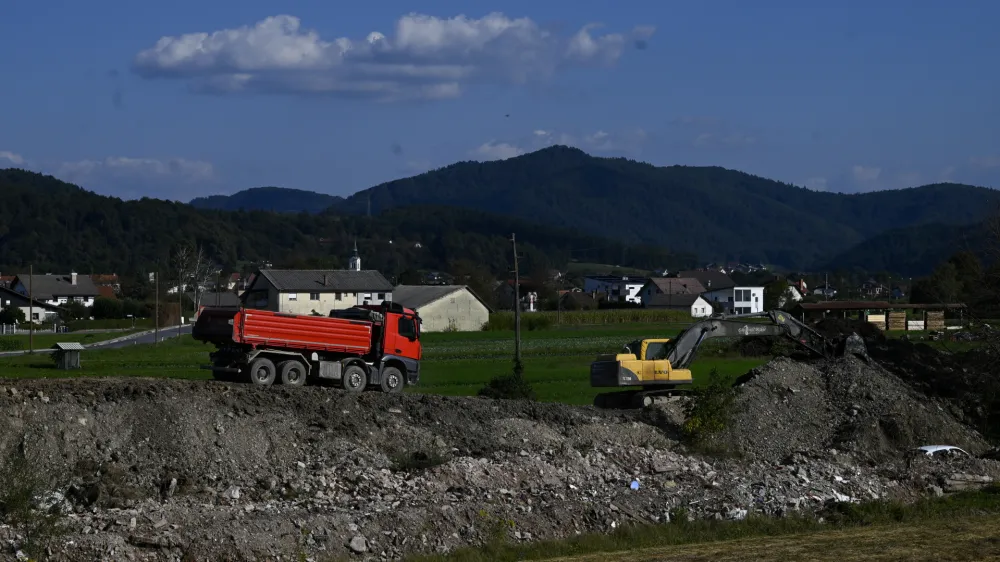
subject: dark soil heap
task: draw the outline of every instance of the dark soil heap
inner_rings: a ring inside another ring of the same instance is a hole
[[[715,439],[751,459],[778,463],[794,453],[826,455],[831,449],[849,453],[859,462],[879,463],[899,457],[915,447],[942,444],[959,446],[975,454],[987,449],[988,445],[978,433],[959,422],[936,401],[920,393],[876,363],[868,363],[852,356],[829,361],[804,363],[785,358],[778,358],[751,372],[736,389],[737,397],[729,426]]]

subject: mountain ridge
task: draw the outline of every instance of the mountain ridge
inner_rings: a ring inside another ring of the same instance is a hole
[[[945,183],[853,194],[820,191],[717,166],[658,166],[622,157],[594,157],[579,149],[558,145],[500,161],[460,161],[438,169],[376,185],[343,198],[323,213],[360,215],[415,205],[441,205],[478,210],[588,232],[628,243],[664,246],[696,254],[707,261],[749,261],[771,263],[795,269],[811,269],[879,234],[893,229],[936,224],[966,225],[983,220],[986,207],[1000,199],[1000,191],[985,187]]]

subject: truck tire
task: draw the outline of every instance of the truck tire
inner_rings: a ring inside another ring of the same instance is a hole
[[[296,360],[283,361],[280,368],[281,384],[283,385],[299,387],[305,385],[307,376],[307,369],[300,361]]]
[[[341,388],[350,393],[360,393],[366,389],[368,378],[367,373],[363,367],[353,364],[346,367],[343,372],[341,379]]]
[[[382,370],[380,386],[383,393],[398,393],[404,388],[405,381],[401,372],[398,368],[390,366]]]
[[[268,386],[272,385],[276,377],[276,367],[272,361],[264,357],[258,357],[252,361],[249,367],[249,375],[250,383],[256,386]]]

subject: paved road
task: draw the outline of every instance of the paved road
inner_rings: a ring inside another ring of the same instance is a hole
[[[155,333],[146,333],[136,336],[130,336],[126,339],[119,341],[109,340],[109,342],[99,342],[87,346],[87,349],[112,349],[135,345],[148,344],[154,343],[156,335]],[[180,334],[191,334],[192,330],[191,324],[179,327],[161,328],[159,331],[159,337],[160,341],[178,336]]]
[[[153,344],[157,335],[153,332],[124,336],[117,338],[109,338],[108,341],[91,344],[85,346],[87,350],[96,349],[113,349],[142,344]],[[180,334],[191,334],[192,330],[191,325],[182,326],[164,327],[159,330],[159,337],[160,341],[178,336]],[[26,354],[27,350],[22,351],[0,352],[0,357],[9,356],[14,356]],[[35,353],[45,353],[53,351],[49,348],[35,349]]]

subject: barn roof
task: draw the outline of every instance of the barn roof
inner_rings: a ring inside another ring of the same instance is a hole
[[[417,310],[421,307],[459,291],[466,290],[484,305],[491,313],[494,309],[466,285],[400,285],[393,288],[392,301],[405,307]]]

